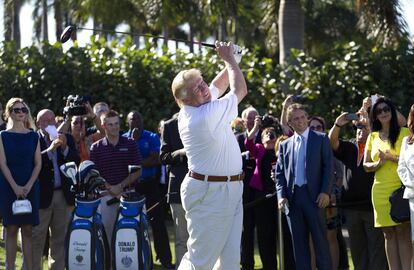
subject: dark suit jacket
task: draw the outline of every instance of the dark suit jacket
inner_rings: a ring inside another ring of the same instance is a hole
[[[50,206],[53,196],[54,186],[54,173],[53,162],[49,158],[48,154],[44,153],[42,156],[42,165],[41,170],[39,174],[40,192],[40,209],[46,208]],[[65,134],[67,141],[67,145],[69,149],[68,153],[66,157],[63,156],[61,147],[57,148],[58,167],[62,166],[61,165],[72,161],[79,165],[80,159],[79,155],[76,149],[73,137],[69,134]],[[70,190],[71,182],[59,171],[60,173],[62,188],[66,202],[70,205],[74,205],[74,194]],[[38,131],[39,137],[40,147],[41,151],[43,151],[48,148],[44,137],[40,131]]]
[[[324,193],[330,194],[332,174],[332,151],[329,140],[326,134],[315,132],[309,129],[309,134],[307,142],[306,157],[306,165],[305,163],[307,184],[312,200],[316,201],[318,195],[323,192]],[[291,201],[294,190],[294,186],[295,180],[293,159],[294,143],[294,136],[292,136],[283,142],[280,146],[276,170],[277,188],[278,198],[286,198]]]
[[[168,203],[181,203],[180,194],[180,187],[183,180],[188,171],[188,167],[187,160],[186,156],[180,156],[177,151],[183,148],[182,142],[179,136],[178,126],[178,122],[177,118],[172,118],[164,123],[164,130],[161,136],[161,141],[160,156],[161,162],[167,166],[167,170],[169,174],[169,185],[168,190],[169,194],[168,199]]]

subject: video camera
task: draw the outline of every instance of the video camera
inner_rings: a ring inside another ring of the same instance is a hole
[[[67,106],[63,109],[63,113],[65,116],[68,115],[73,116],[86,115],[87,113],[87,109],[85,105],[88,102],[90,102],[90,97],[86,96],[73,95],[69,95],[67,98],[67,102],[68,106]]]

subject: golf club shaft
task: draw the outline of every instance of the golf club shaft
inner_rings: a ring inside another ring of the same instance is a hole
[[[159,36],[148,34],[140,34],[131,32],[117,31],[113,30],[92,28],[80,27],[76,26],[76,29],[94,31],[98,32],[102,32],[114,34],[118,34],[129,35],[147,37],[152,38],[156,38],[168,40],[177,41],[186,43],[190,43],[199,45],[212,48],[215,48],[215,45],[213,44],[203,42],[191,41],[183,39],[172,38],[168,38],[163,36]]]

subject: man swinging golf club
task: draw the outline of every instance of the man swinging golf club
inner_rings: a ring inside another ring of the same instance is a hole
[[[182,259],[178,270],[208,270],[215,269],[236,270],[240,269],[240,244],[242,225],[242,205],[243,179],[241,154],[238,144],[230,126],[230,121],[238,116],[238,103],[247,95],[247,89],[244,77],[234,56],[232,43],[216,42],[216,50],[220,58],[224,61],[225,67],[213,80],[210,86],[204,81],[200,71],[196,69],[184,70],[178,73],[172,83],[172,91],[177,103],[181,108],[178,118],[178,128],[188,160],[189,172],[182,183],[181,188],[181,195],[183,207],[186,213],[187,224],[189,239],[187,243],[188,251]],[[226,90],[230,85],[230,91],[219,100]]]

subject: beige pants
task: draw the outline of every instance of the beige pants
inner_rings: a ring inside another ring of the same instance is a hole
[[[182,258],[187,251],[187,243],[189,235],[187,229],[187,222],[185,218],[185,211],[180,203],[171,203],[170,206],[171,212],[175,227],[175,244],[176,266],[176,270],[180,263]]]
[[[108,206],[106,202],[111,199],[114,198],[110,195],[106,195],[102,197],[101,196],[101,201],[98,210],[99,208],[100,214],[101,212],[103,226],[104,226],[108,241],[109,246],[111,246],[112,240],[112,235],[119,207],[119,202],[113,204]]]
[[[39,210],[39,218],[40,222],[39,225],[33,227],[32,234],[33,260],[33,269],[38,270],[42,269],[42,259],[45,242],[48,229],[50,228],[50,252],[48,269],[53,270],[63,270],[65,267],[65,245],[64,245],[67,228],[69,223],[71,214],[73,210],[73,206],[69,206],[66,202],[62,190],[55,190],[51,204],[48,208]]]
[[[178,270],[240,270],[240,252],[242,225],[243,210],[242,201],[243,181],[227,182],[206,182],[194,179],[187,176],[181,184],[181,198],[183,207],[186,213],[187,227],[189,234],[187,245],[188,250],[182,258]]]

